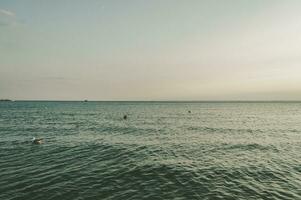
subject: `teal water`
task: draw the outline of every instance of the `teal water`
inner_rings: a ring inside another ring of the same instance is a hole
[[[6,200],[57,199],[61,200],[70,199],[217,199],[301,199],[301,103],[244,103],[202,102],[198,103],[154,102],[0,102],[0,199]],[[44,138],[44,145],[33,145],[30,141],[33,136]],[[128,114],[128,120],[123,120],[123,114]]]

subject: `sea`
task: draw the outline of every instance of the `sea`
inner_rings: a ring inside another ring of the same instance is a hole
[[[147,199],[151,200],[162,199],[182,200],[205,199],[301,199],[301,102],[111,102],[25,101],[16,101],[12,102],[0,102],[0,200],[108,200]],[[43,138],[43,144],[37,145],[32,143],[32,137]]]

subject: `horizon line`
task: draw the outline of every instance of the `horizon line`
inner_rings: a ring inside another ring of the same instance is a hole
[[[8,100],[12,102],[192,102],[190,103],[196,102],[194,103],[203,102],[301,102],[301,100],[90,100],[86,99],[82,100],[53,100],[33,99],[27,99],[29,100],[19,99],[14,100],[12,99],[0,99],[0,101],[3,100]]]

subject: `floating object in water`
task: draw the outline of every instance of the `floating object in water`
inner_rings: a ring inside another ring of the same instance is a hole
[[[123,118],[125,121],[127,119],[127,115],[124,115]]]
[[[190,109],[188,112],[189,113],[191,113]]]
[[[84,100],[84,102],[88,102],[88,100]]]
[[[43,143],[43,139],[42,138],[38,139],[37,140],[34,136],[32,139],[32,143],[35,144],[42,144]]]

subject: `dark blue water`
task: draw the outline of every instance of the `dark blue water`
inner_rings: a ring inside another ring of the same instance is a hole
[[[0,200],[60,199],[212,199],[301,199],[301,103],[207,103],[113,102],[0,102]],[[31,140],[32,136],[45,139],[43,145],[32,145]],[[124,114],[128,116],[127,120],[123,120]]]

